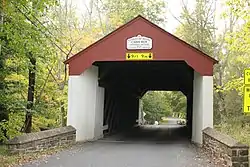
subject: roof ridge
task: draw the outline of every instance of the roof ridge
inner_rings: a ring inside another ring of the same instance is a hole
[[[162,31],[172,38],[180,42],[194,51],[197,52],[203,56],[213,61],[213,64],[218,63],[218,61],[212,57],[195,47],[190,44],[189,44],[183,40],[170,33],[157,25],[153,23],[141,15],[138,15],[138,16],[132,19],[126,23],[116,29],[103,37],[90,45],[84,49],[72,56],[68,59],[63,62],[66,64],[67,64],[74,59],[79,56],[83,53],[88,51],[90,49],[94,47],[100,43],[104,41],[110,37],[114,35],[125,28],[132,24],[139,19],[141,19],[145,22]]]
[[[67,64],[71,61],[77,57],[82,53],[90,49],[96,45],[97,45],[101,42],[105,40],[109,37],[115,34],[128,26],[138,19],[141,18],[146,19],[140,15],[138,15],[138,16],[134,18],[126,23],[122,25],[113,31],[109,33],[100,39],[88,46],[74,55],[72,56],[68,59],[63,62],[66,64]]]

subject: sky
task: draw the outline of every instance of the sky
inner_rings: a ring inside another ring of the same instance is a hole
[[[181,12],[181,4],[182,0],[166,0],[167,4],[167,13],[166,11],[167,17],[167,23],[165,27],[164,28],[171,33],[172,33],[179,24],[177,20],[173,17],[171,16],[174,15],[175,17],[179,17]],[[90,0],[70,0],[72,1],[72,5],[77,8],[76,9],[81,16],[82,12],[86,11],[86,10],[85,6],[88,5],[89,1]],[[192,6],[194,4],[195,0],[185,0],[183,1],[188,1],[188,5]]]
[[[167,3],[167,10],[166,14],[167,18],[167,22],[164,28],[167,31],[171,33],[174,33],[175,30],[178,26],[180,23],[175,19],[178,18],[180,16],[182,9],[182,1],[186,3],[190,9],[191,8],[194,7],[195,3],[196,0],[165,0]],[[89,1],[90,0],[68,0],[69,2],[72,1],[72,5],[75,7],[78,12],[79,15],[82,15],[85,10],[86,12],[86,4],[88,7]],[[217,5],[217,7],[221,8],[220,5]],[[219,19],[218,17],[217,19]],[[218,24],[220,24],[219,22]]]
[[[167,23],[165,28],[168,32],[173,33],[173,32],[178,26],[180,23],[175,19],[179,17],[182,11],[182,1],[185,1],[183,2],[187,3],[188,7],[190,8],[194,7],[195,3],[195,0],[169,0],[167,2],[168,6],[167,4]]]

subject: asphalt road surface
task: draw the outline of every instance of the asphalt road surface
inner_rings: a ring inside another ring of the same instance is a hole
[[[90,142],[73,146],[71,149],[66,150],[42,160],[32,162],[28,164],[24,165],[24,167],[34,167],[38,166],[43,167],[200,167],[214,167],[205,157],[198,154],[196,149],[187,139],[184,131],[184,127],[176,125],[165,125],[163,126],[159,125],[157,126],[149,126],[139,127],[132,129],[126,133],[122,133],[104,138],[94,142]]]

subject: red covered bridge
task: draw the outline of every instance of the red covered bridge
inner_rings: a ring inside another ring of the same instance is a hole
[[[213,66],[217,61],[204,53],[162,29],[141,16],[139,16],[119,28],[75,55],[65,61],[69,66],[68,109],[68,124],[74,126],[77,130],[77,140],[81,141],[97,139],[103,136],[104,126],[108,128],[108,133],[125,129],[134,126],[138,117],[139,106],[141,97],[150,90],[181,91],[187,98],[187,124],[189,136],[193,142],[202,144],[202,130],[207,127],[213,127]]]

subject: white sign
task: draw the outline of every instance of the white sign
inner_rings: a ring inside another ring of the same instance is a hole
[[[127,49],[130,50],[141,50],[152,49],[152,40],[151,38],[139,35],[138,36],[132,37],[127,39]]]

